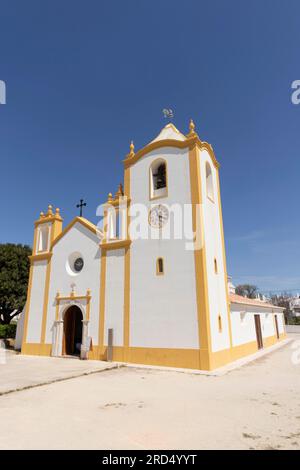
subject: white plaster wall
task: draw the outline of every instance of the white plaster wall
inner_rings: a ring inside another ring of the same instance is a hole
[[[199,348],[197,311],[196,303],[194,252],[186,250],[185,240],[172,240],[137,240],[132,242],[131,249],[131,296],[130,319],[130,345],[134,347],[165,348]],[[147,154],[131,167],[131,196],[132,204],[137,203],[144,204],[149,212],[150,207],[157,204],[164,204],[171,205],[175,203],[190,204],[191,200],[188,151],[175,148],[161,148]],[[156,158],[166,159],[168,172],[168,196],[153,201],[149,201],[149,167]],[[164,260],[165,275],[156,276],[156,259],[161,256]],[[169,228],[168,223],[161,232],[165,233]]]
[[[231,303],[231,320],[232,328],[233,346],[244,344],[248,342],[256,341],[256,335],[254,315],[259,314],[260,315],[262,334],[263,338],[267,338],[276,335],[274,319],[274,313],[272,313],[272,308],[263,312],[261,308],[252,306],[245,306]],[[280,324],[280,318],[282,318],[282,314],[278,312],[278,324]]]
[[[284,321],[284,314],[282,313],[277,313],[278,325],[279,333],[281,334],[285,332]]]
[[[217,173],[210,156],[206,150],[199,151],[199,165],[201,177],[201,184],[203,207],[204,238],[205,242],[206,264],[207,269],[208,287],[212,349],[214,351],[218,351],[230,347],[230,341],[228,320],[227,301],[226,288],[227,290],[227,278],[225,283],[224,268],[225,270],[223,254],[218,194]],[[206,186],[206,161],[210,164],[212,175],[214,195],[214,203],[207,197]],[[219,332],[218,316],[220,315],[222,319],[222,332]],[[216,257],[218,268],[218,274],[215,274],[214,260]]]
[[[107,251],[106,260],[106,286],[105,309],[105,338],[104,343],[107,344],[108,340],[108,329],[113,327],[113,346],[123,346],[123,330],[124,308],[124,249],[115,250]]]
[[[91,290],[91,301],[90,318],[88,334],[92,339],[94,345],[98,345],[99,311],[100,281],[100,272],[101,268],[99,242],[98,237],[81,224],[77,222],[53,248],[53,253],[51,261],[51,271],[49,293],[48,311],[46,333],[46,343],[52,343],[52,331],[55,318],[55,298],[58,290],[61,296],[69,296],[71,291],[71,284],[76,283],[75,291],[77,295],[86,295],[87,288]],[[70,275],[66,268],[66,265],[69,255],[75,252],[79,252],[83,258],[84,262],[84,266],[81,272],[75,275]]]
[[[29,308],[29,315],[26,342],[31,343],[40,343],[41,335],[41,328],[43,313],[44,294],[45,286],[45,281],[47,265],[46,259],[41,261],[37,261],[34,263],[32,281],[32,285]]]
[[[267,338],[268,337],[273,336],[276,334],[275,330],[274,317],[273,313],[269,312],[271,313],[261,313],[261,320],[262,332],[263,338]]]
[[[233,346],[236,346],[254,341],[256,341],[256,334],[254,318],[254,312],[247,310],[247,307],[233,304],[231,304],[231,314],[230,312],[231,320],[232,336]]]

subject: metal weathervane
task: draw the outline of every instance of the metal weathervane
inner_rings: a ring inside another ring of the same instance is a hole
[[[170,121],[173,117],[174,119],[174,114],[173,110],[169,108],[170,109],[164,108],[162,111],[164,116],[166,119],[170,119]]]

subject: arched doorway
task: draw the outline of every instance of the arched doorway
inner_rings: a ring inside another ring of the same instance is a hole
[[[80,308],[74,305],[68,308],[64,316],[64,326],[63,349],[63,355],[69,355],[80,356],[80,348],[82,341],[82,323],[83,317]]]

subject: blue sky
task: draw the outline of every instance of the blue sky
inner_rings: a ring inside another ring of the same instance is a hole
[[[0,7],[0,78],[7,84],[7,104],[0,107],[0,190],[1,212],[0,242],[32,243],[33,222],[49,203],[60,207],[66,223],[77,215],[76,204],[82,196],[89,203],[84,215],[95,222],[95,209],[123,179],[122,159],[128,150],[130,140],[134,138],[136,149],[155,137],[165,123],[161,110],[168,106],[175,110],[174,124],[186,133],[190,117],[194,118],[200,138],[211,143],[221,164],[220,171],[228,270],[235,283],[248,282],[255,283],[263,290],[300,289],[299,257],[300,251],[299,183],[300,165],[300,107],[291,103],[291,82],[300,78],[299,61],[299,30],[300,4],[298,0],[209,0],[148,0],[85,0],[2,0]]]

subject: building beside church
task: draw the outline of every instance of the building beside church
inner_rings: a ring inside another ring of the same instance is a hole
[[[121,184],[114,197],[110,193],[103,207],[103,226],[99,228],[83,217],[77,217],[63,229],[63,222],[59,209],[53,210],[50,205],[46,214],[42,213],[34,226],[34,238],[21,353],[32,355],[61,356],[78,355],[83,358],[169,366],[207,370],[216,368],[280,341],[285,335],[283,309],[255,299],[248,299],[235,294],[233,285],[228,289],[219,179],[219,164],[210,145],[199,138],[192,120],[188,134],[184,135],[172,124],[166,125],[154,140],[135,153],[133,142],[124,161],[124,190]],[[194,238],[174,235],[172,228],[177,208],[184,209],[184,232],[196,234]],[[133,236],[133,227],[138,231],[135,215],[137,207],[142,208],[150,236]]]

